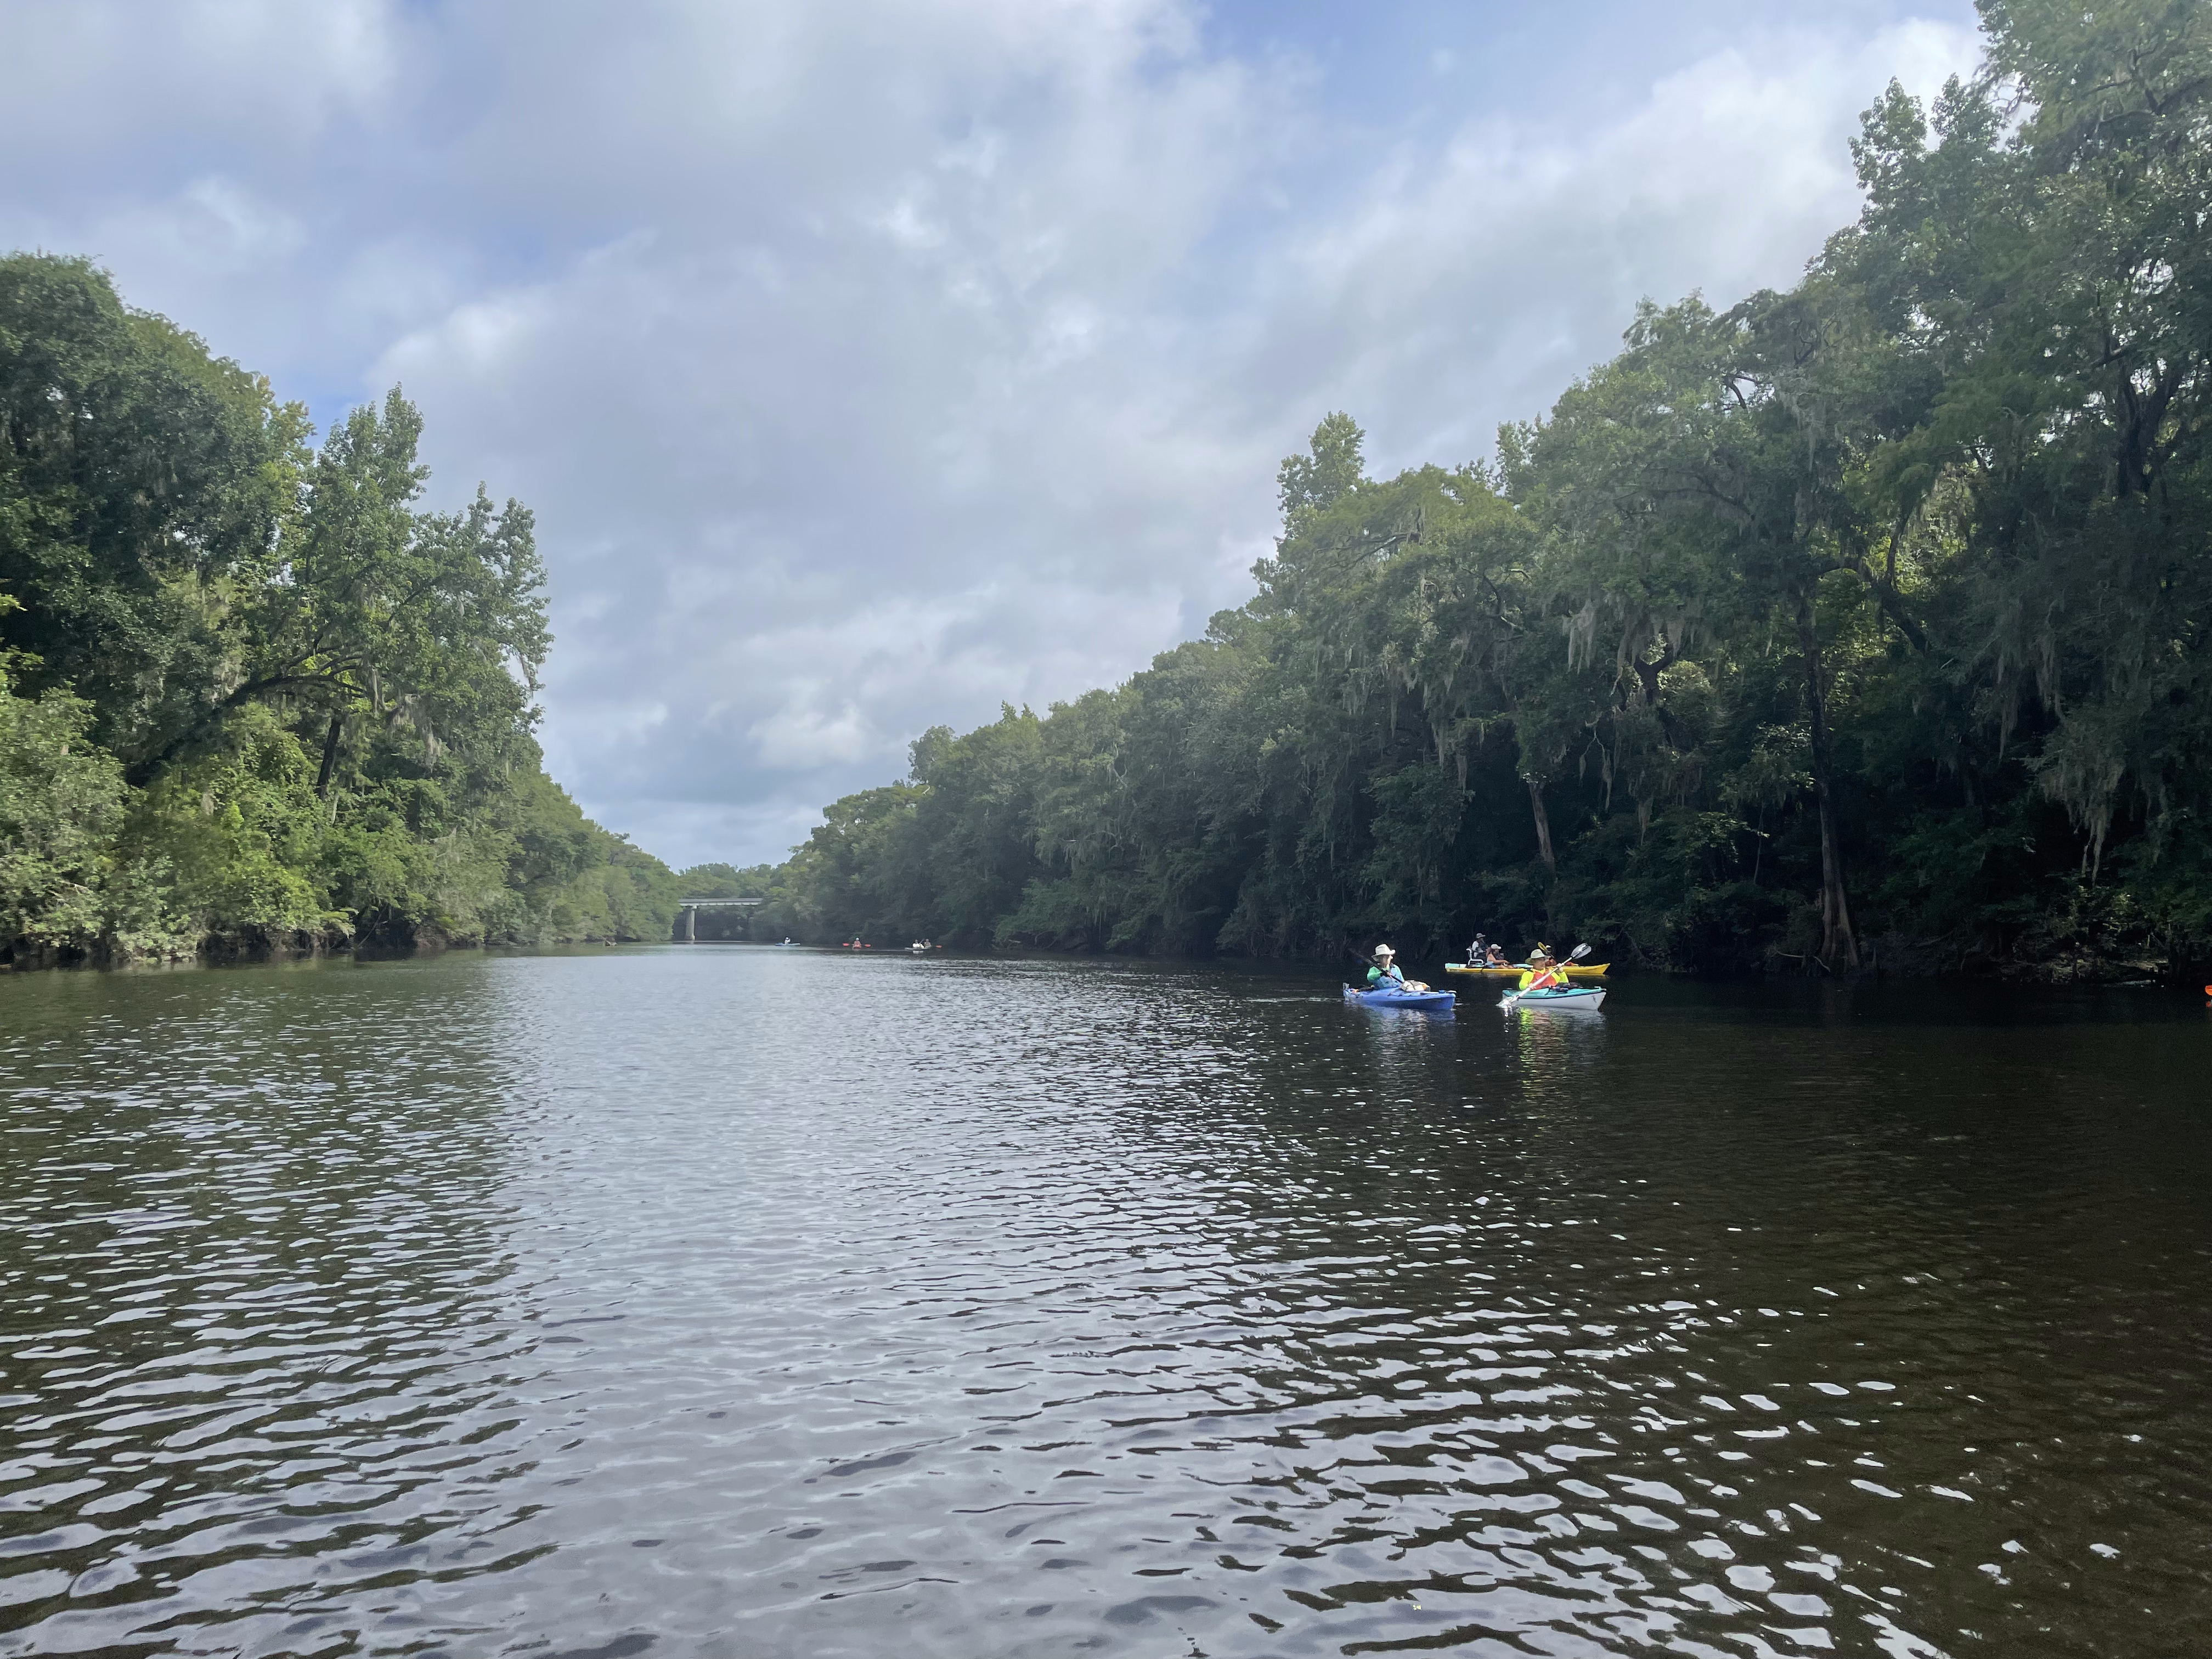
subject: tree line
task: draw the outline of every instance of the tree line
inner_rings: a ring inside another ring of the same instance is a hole
[[[1494,461],[1369,477],[1358,424],[1331,414],[1279,471],[1282,531],[1249,600],[1118,688],[915,742],[906,778],[837,801],[785,865],[725,874],[729,888],[764,896],[759,933],[1151,952],[1323,955],[1379,934],[1426,953],[1469,935],[1596,939],[1615,957],[1656,966],[2129,974],[2212,956],[2212,9],[2191,0],[2118,0],[2090,11],[2049,0],[1982,0],[1985,63],[1925,106],[1892,84],[1852,144],[1864,205],[1789,290],[1641,308],[1619,355],[1569,387],[1546,416],[1501,430]]]
[[[590,822],[541,769],[535,690],[550,641],[531,512],[483,493],[455,512],[426,510],[419,412],[395,389],[380,405],[356,409],[315,445],[303,408],[164,318],[125,306],[106,275],[85,260],[21,252],[0,258],[0,965],[380,944],[668,937],[678,880],[660,862]]]

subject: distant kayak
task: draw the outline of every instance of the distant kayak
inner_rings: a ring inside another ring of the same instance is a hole
[[[1509,994],[1499,1002],[1502,1008],[1526,1007],[1559,1011],[1589,1011],[1601,1007],[1607,993],[1601,988],[1568,986]]]
[[[1455,1006],[1455,994],[1449,991],[1389,989],[1362,990],[1346,984],[1343,988],[1344,1000],[1373,1007],[1424,1010],[1432,1012],[1449,1011]]]
[[[1515,978],[1526,970],[1526,964],[1496,966],[1467,963],[1446,963],[1446,973],[1500,978]],[[1602,977],[1608,972],[1609,963],[1568,963],[1564,971],[1572,979]]]

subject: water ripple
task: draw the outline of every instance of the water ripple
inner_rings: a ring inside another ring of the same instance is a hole
[[[2212,1290],[2203,1022],[2067,1003],[2030,1024],[1923,992],[1828,996],[1624,986],[1601,1019],[1376,1018],[1294,977],[1129,965],[924,962],[708,947],[0,982],[0,1654],[984,1655],[2088,1654],[2188,1652],[2212,1613],[2211,1398]]]

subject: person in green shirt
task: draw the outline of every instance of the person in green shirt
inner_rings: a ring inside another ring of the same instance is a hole
[[[1395,964],[1395,950],[1387,944],[1382,944],[1374,951],[1374,962],[1366,973],[1368,989],[1406,989],[1406,982],[1402,974]]]

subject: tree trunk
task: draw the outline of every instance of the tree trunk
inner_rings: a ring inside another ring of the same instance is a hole
[[[1548,872],[1556,876],[1556,860],[1540,780],[1528,775],[1525,779],[1530,797],[1540,855]]]
[[[1859,967],[1859,952],[1849,911],[1832,782],[1832,770],[1826,713],[1824,665],[1816,629],[1812,592],[1809,587],[1799,596],[1798,628],[1805,665],[1810,716],[1812,763],[1818,809],[1821,855],[1821,959],[1832,966],[1839,956],[1850,968]]]
[[[337,758],[342,731],[343,714],[332,714],[327,731],[316,787],[318,799],[327,799]]]

